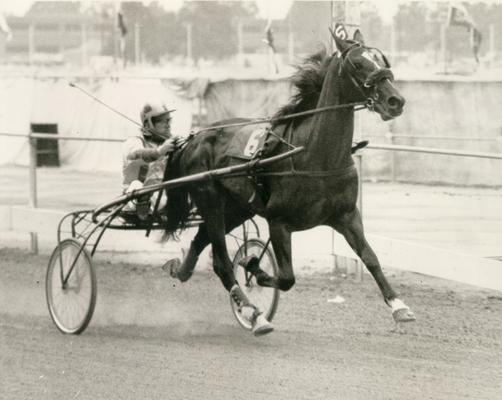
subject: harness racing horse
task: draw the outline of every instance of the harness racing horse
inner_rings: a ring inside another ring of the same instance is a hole
[[[343,40],[333,35],[338,52],[329,56],[324,49],[306,60],[293,77],[297,92],[290,104],[281,108],[274,117],[275,122],[271,126],[272,131],[283,139],[267,156],[277,154],[288,150],[288,143],[295,146],[304,146],[305,150],[295,157],[275,163],[258,174],[263,191],[256,196],[257,187],[252,179],[234,178],[210,181],[169,191],[166,234],[171,235],[184,226],[190,207],[187,200],[189,193],[204,221],[200,226],[182,263],[171,270],[171,275],[185,282],[192,274],[199,255],[208,244],[212,245],[214,270],[233,299],[242,310],[249,308],[254,335],[271,332],[272,326],[250,302],[237,284],[225,242],[225,235],[257,213],[268,221],[270,238],[279,268],[277,277],[271,277],[251,259],[246,268],[254,274],[259,285],[287,291],[295,284],[292,262],[291,233],[326,224],[342,234],[373,276],[396,322],[415,321],[414,313],[399,298],[386,279],[376,256],[365,238],[361,216],[356,204],[358,193],[358,177],[351,154],[354,125],[354,103],[364,102],[384,120],[395,118],[402,113],[405,100],[393,84],[393,76],[386,58],[379,50],[365,46],[363,38],[359,33],[353,40]],[[194,174],[239,163],[225,153],[233,137],[256,127],[242,126],[246,119],[235,119],[218,123],[189,140],[183,152],[172,160],[169,174],[174,177]],[[284,119],[287,114],[301,113],[297,118]],[[216,126],[224,123],[237,126]],[[301,112],[312,109],[310,114]]]

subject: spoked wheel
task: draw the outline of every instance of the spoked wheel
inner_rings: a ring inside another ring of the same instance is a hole
[[[270,248],[266,246],[262,240],[253,238],[245,241],[239,248],[233,260],[234,269],[234,273],[239,285],[252,304],[258,307],[268,321],[271,321],[276,312],[279,300],[279,290],[275,288],[263,287],[258,285],[254,276],[238,263],[240,260],[249,256],[253,255],[261,259],[259,264],[261,269],[274,278],[278,273],[278,269],[274,254]],[[252,324],[239,310],[235,302],[230,297],[230,301],[233,313],[239,323],[244,329],[251,330]]]
[[[97,281],[91,258],[86,249],[82,249],[80,243],[74,239],[66,239],[57,246],[51,256],[48,266],[46,278],[46,295],[48,307],[52,320],[60,331],[67,334],[79,334],[85,330],[91,320],[95,307],[97,291]]]

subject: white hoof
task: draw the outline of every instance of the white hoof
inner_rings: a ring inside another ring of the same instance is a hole
[[[413,312],[408,308],[401,308],[403,309],[394,310],[392,314],[394,319],[396,323],[405,322],[412,322],[416,320],[416,318]]]
[[[253,321],[255,318],[256,311],[254,307],[248,306],[244,306],[240,309],[240,313],[242,317],[243,317],[252,324],[253,324]]]
[[[405,322],[411,322],[416,320],[414,313],[410,309],[404,302],[397,298],[389,301],[389,305],[391,308],[393,317],[396,323]]]
[[[252,329],[254,336],[261,336],[269,333],[273,331],[274,329],[272,324],[268,321],[266,319],[263,315],[264,314],[261,314],[257,316]]]

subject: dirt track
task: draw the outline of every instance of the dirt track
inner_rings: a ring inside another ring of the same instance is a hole
[[[293,290],[282,296],[275,322],[276,331],[264,338],[255,338],[238,326],[231,313],[227,297],[215,275],[207,272],[196,273],[189,283],[182,285],[170,279],[160,268],[119,264],[98,263],[98,300],[95,314],[88,329],[80,336],[66,336],[59,333],[50,319],[45,305],[44,278],[47,256],[33,256],[18,250],[1,249],[0,254],[0,379],[3,399],[139,399],[290,399],[502,399],[502,296],[498,293],[413,274],[389,274],[391,281],[417,315],[418,322],[397,331],[375,285],[368,275],[360,285],[349,279],[324,275],[301,276]],[[328,303],[327,299],[341,295],[347,300],[341,304]]]

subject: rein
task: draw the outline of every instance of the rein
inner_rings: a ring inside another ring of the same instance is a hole
[[[211,126],[193,133],[194,136],[206,131],[225,128],[251,125],[289,120],[297,117],[319,113],[343,108],[354,107],[356,111],[372,107],[373,101],[369,97],[366,101],[362,101],[322,107],[275,118],[258,118],[251,121]],[[248,170],[256,176],[264,177],[267,176],[290,176],[310,178],[337,177],[342,177],[352,172],[354,168],[353,164],[341,169],[330,171],[300,171],[295,169],[293,164],[289,171],[273,172],[253,171],[253,163]],[[289,142],[278,136],[271,130],[268,132],[273,135],[282,142],[294,149],[296,147],[291,145]],[[259,151],[256,155],[259,157]]]
[[[283,121],[299,117],[342,108],[354,107],[361,106],[355,109],[356,111],[367,108],[373,103],[369,100],[336,105],[334,105],[317,108],[280,117],[275,118],[273,117],[266,117],[254,119],[250,121],[244,122],[234,123],[211,126],[199,130],[192,135],[196,135],[206,131],[220,129],[231,127],[245,126],[266,123]]]

